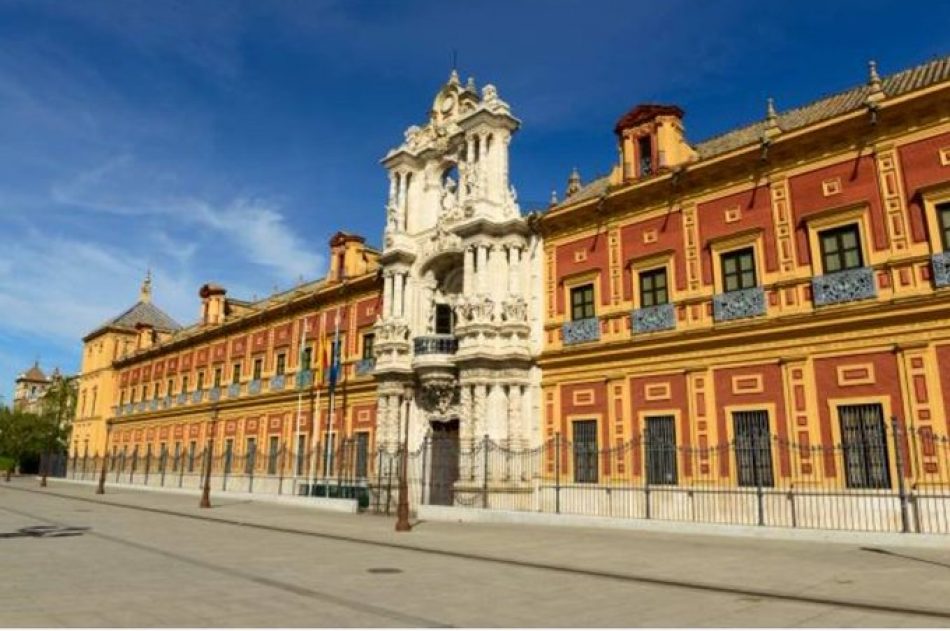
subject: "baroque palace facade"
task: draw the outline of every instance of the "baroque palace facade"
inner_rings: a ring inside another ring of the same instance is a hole
[[[148,310],[139,321],[128,313],[86,337],[82,387],[98,387],[98,405],[77,421],[73,449],[105,450],[105,421],[110,419],[109,453],[201,449],[212,431],[230,447],[333,444],[319,364],[340,315],[343,365],[332,432],[360,444],[360,476],[373,475],[373,452],[407,443],[423,456],[418,500],[452,504],[480,485],[486,507],[490,491],[534,499],[497,504],[546,511],[545,484],[556,476],[558,510],[562,510],[561,479],[575,485],[687,486],[701,482],[773,488],[786,484],[881,490],[932,478],[950,484],[947,445],[950,387],[950,57],[881,78],[873,63],[860,86],[784,113],[768,102],[764,120],[694,145],[686,139],[682,109],[668,105],[640,105],[621,117],[615,128],[620,160],[608,175],[585,185],[572,173],[564,200],[524,216],[509,181],[508,146],[520,124],[492,85],[462,84],[454,71],[433,102],[428,122],[407,129],[404,143],[384,156],[390,183],[382,251],[377,253],[351,234],[333,237],[328,278],[254,303],[232,300],[214,284],[202,287],[202,321],[184,329]],[[507,455],[504,474],[491,473],[494,450]],[[603,514],[604,496],[582,500]]]

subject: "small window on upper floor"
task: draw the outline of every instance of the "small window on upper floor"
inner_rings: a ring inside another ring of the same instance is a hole
[[[368,333],[363,335],[362,359],[372,359],[374,356],[373,351],[375,336],[373,333]]]
[[[233,363],[232,370],[232,375],[231,383],[236,384],[240,383],[241,371],[241,363]]]
[[[821,231],[819,235],[823,267],[823,272],[826,274],[863,267],[858,226],[854,224]]]
[[[723,288],[725,292],[735,291],[753,288],[757,286],[754,252],[752,247],[721,254],[721,260],[723,280]]]
[[[168,379],[167,381],[166,396],[170,397],[173,396],[174,392],[174,380],[172,379]]]
[[[300,370],[308,370],[312,367],[313,349],[312,345],[307,345],[303,350],[301,357],[301,363]]]
[[[936,211],[941,231],[942,243],[944,251],[950,251],[950,202],[945,202],[936,205]]]
[[[572,288],[570,293],[571,297],[571,320],[580,320],[595,317],[594,298],[594,287],[592,283]]]
[[[667,273],[665,268],[658,268],[652,270],[644,271],[639,274],[640,297],[640,307],[643,308],[667,304],[668,300],[667,283]]]
[[[651,136],[645,135],[637,139],[637,143],[639,163],[639,173],[640,177],[651,175],[653,172],[652,147]]]
[[[253,365],[253,373],[252,380],[260,380],[261,378],[262,368],[263,362],[261,358],[255,358]]]
[[[451,307],[445,304],[437,304],[435,307],[435,334],[452,334],[453,330],[453,315]]]
[[[276,357],[276,364],[275,375],[283,375],[285,372],[286,355],[283,353],[279,353]]]
[[[181,394],[187,394],[188,392],[189,380],[188,375],[183,375],[181,379]]]
[[[223,368],[219,367],[214,368],[213,387],[218,388],[221,386]]]
[[[196,391],[200,391],[204,389],[204,372],[200,370],[197,374],[196,387]]]
[[[142,395],[141,400],[144,401],[148,400],[148,386],[149,385],[146,384],[142,385]]]

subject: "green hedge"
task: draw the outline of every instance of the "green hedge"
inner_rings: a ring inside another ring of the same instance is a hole
[[[13,463],[13,459],[9,457],[5,456],[0,456],[0,472],[5,472],[12,467]]]

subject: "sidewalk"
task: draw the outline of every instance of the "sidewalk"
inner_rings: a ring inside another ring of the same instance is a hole
[[[280,529],[415,551],[506,564],[653,583],[731,590],[771,596],[813,599],[818,602],[836,601],[943,613],[948,616],[943,625],[950,623],[950,544],[944,551],[896,547],[863,549],[858,545],[770,540],[584,528],[472,523],[418,522],[411,533],[394,533],[394,519],[372,515],[346,515],[290,506],[212,498],[213,509],[199,510],[195,497],[109,488],[105,496],[94,496],[92,487],[51,480],[47,490],[39,489],[34,480],[19,479],[8,486],[96,502],[161,511],[229,523]],[[20,493],[10,489],[0,499]]]

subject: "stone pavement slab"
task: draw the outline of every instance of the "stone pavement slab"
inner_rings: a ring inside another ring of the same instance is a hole
[[[199,510],[193,497],[120,490],[95,497],[90,487],[53,483],[39,490],[33,480],[0,485],[0,533],[46,522],[91,527],[89,532],[77,537],[0,539],[0,554],[9,575],[20,577],[12,589],[0,590],[0,625],[57,626],[64,617],[74,626],[102,626],[103,619],[122,626],[679,626],[945,626],[950,623],[950,551],[892,549],[898,556],[864,551],[855,546],[568,528],[422,522],[410,533],[395,534],[391,517],[324,513],[296,507],[250,502],[220,502],[209,510]],[[920,611],[944,612],[947,617],[914,615]]]

